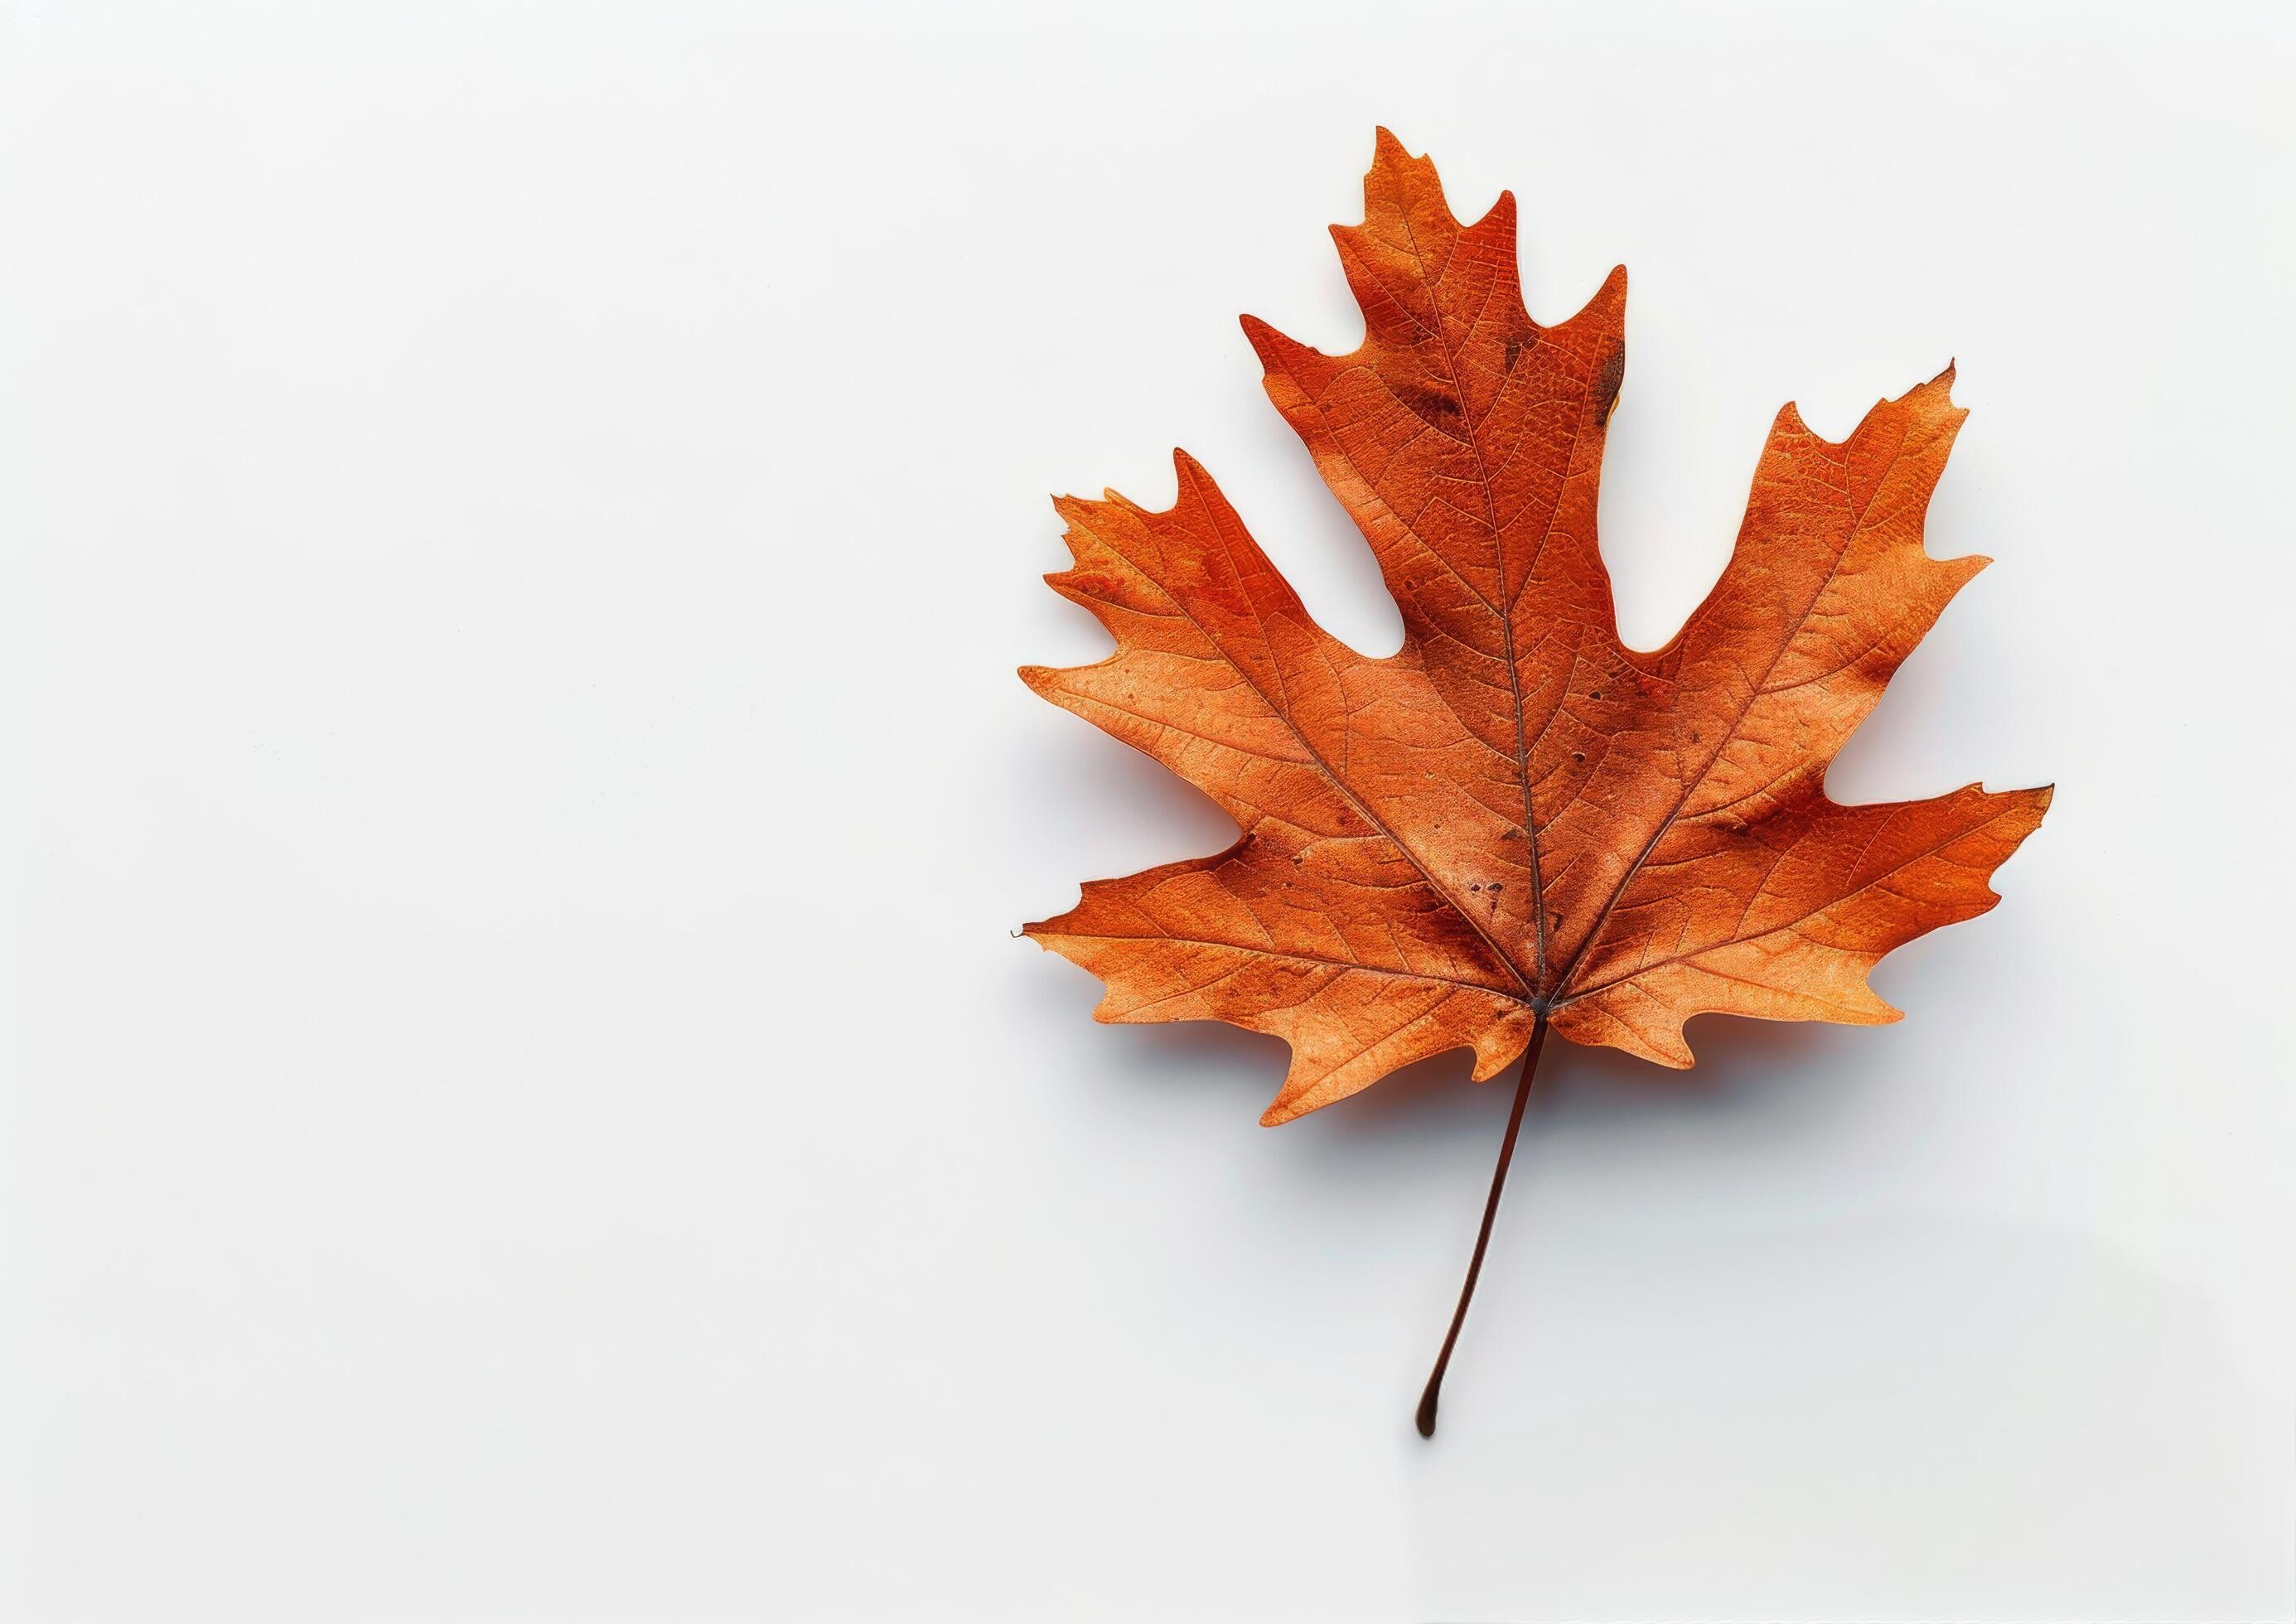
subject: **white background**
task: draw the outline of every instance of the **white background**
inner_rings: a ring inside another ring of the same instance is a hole
[[[0,837],[4,1617],[11,1620],[2004,1619],[2267,1620],[2296,1612],[2296,1262],[2291,1234],[2291,860],[2292,33],[2285,6],[1458,6],[791,8],[379,3],[309,6],[14,4],[4,24]],[[1894,956],[1877,984],[1910,1018],[1876,1030],[1698,1022],[1690,1077],[1577,1048],[1553,1053],[1433,1445],[1408,1420],[1457,1285],[1508,1100],[1447,1056],[1287,1128],[1258,1128],[1282,1050],[1223,1028],[1096,1028],[1089,979],[1007,935],[1098,876],[1218,848],[1230,832],[1208,801],[1020,686],[1013,665],[1096,659],[1102,634],[1036,580],[1063,560],[1047,490],[1170,497],[1169,446],[1201,455],[1329,626],[1374,652],[1400,635],[1363,547],[1261,392],[1239,310],[1332,349],[1360,332],[1323,226],[1356,218],[1375,122],[1436,156],[1463,213],[1517,190],[1533,311],[1557,321],[1628,261],[1631,360],[1604,481],[1603,534],[1631,641],[1659,642],[1721,567],[1764,427],[1789,398],[1828,434],[1956,356],[1972,418],[1931,516],[1932,551],[1992,554],[1833,775],[1845,800],[2056,782],[2049,824],[2001,874],[2002,907]]]

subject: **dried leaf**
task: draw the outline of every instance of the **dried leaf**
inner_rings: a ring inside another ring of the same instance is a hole
[[[1486,1079],[1545,1032],[1683,1068],[1693,1062],[1683,1024],[1699,1013],[1868,1023],[1898,1019],[1866,977],[1893,947],[1994,905],[1988,877],[2043,817],[2047,788],[1872,805],[1838,805],[1824,793],[1825,768],[1949,599],[1987,561],[1927,556],[1923,518],[1964,413],[1949,400],[1952,370],[1874,408],[1846,442],[1824,440],[1785,407],[1760,457],[1734,556],[1676,638],[1648,653],[1621,644],[1595,529],[1603,438],[1623,375],[1623,267],[1568,322],[1541,328],[1521,304],[1512,195],[1471,226],[1452,217],[1432,168],[1381,131],[1361,226],[1332,232],[1367,328],[1360,349],[1329,357],[1245,317],[1268,391],[1374,551],[1406,628],[1398,654],[1368,659],[1316,627],[1201,465],[1178,453],[1177,504],[1152,513],[1120,497],[1059,500],[1075,565],[1048,580],[1103,621],[1118,647],[1095,666],[1022,671],[1033,689],[1166,764],[1226,808],[1243,833],[1226,852],[1085,886],[1080,905],[1027,933],[1103,980],[1103,1021],[1218,1019],[1286,1039],[1292,1065],[1264,1121],[1276,1125],[1343,1098],[1414,1060],[1464,1046]]]

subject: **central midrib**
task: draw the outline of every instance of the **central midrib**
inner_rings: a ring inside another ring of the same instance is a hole
[[[1453,398],[1456,401],[1494,547],[1499,601],[1496,607],[1502,632],[1504,656],[1514,718],[1514,755],[1523,806],[1522,825],[1529,873],[1535,972],[1525,983],[1538,994],[1533,1005],[1542,1003],[1546,986],[1547,926],[1538,849],[1538,832],[1530,779],[1523,698],[1515,650],[1513,609],[1503,529],[1499,524],[1490,476],[1445,326],[1440,302],[1406,209],[1401,218],[1431,318],[1431,332]],[[1520,980],[1525,979],[1509,959]]]

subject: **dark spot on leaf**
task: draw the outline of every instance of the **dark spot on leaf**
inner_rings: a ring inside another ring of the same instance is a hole
[[[1592,396],[1595,404],[1597,422],[1605,425],[1614,409],[1623,379],[1624,361],[1624,346],[1621,342],[1605,356],[1592,382]]]
[[[1456,400],[1447,392],[1413,383],[1403,383],[1394,387],[1395,396],[1406,407],[1431,426],[1447,434],[1458,438],[1463,414]]]

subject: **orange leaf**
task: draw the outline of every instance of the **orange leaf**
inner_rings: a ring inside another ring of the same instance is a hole
[[[1086,886],[1078,906],[1027,932],[1102,979],[1103,1021],[1218,1019],[1287,1039],[1292,1069],[1263,1121],[1276,1125],[1350,1095],[1414,1060],[1465,1046],[1479,1081],[1525,1057],[1465,1285],[1416,1417],[1431,1437],[1441,1382],[1479,1275],[1538,1054],[1549,1031],[1682,1068],[1693,1063],[1683,1025],[1702,1013],[1873,1024],[1899,1018],[1866,980],[1883,954],[1925,931],[1988,910],[1991,873],[2041,821],[2051,791],[1962,791],[1923,801],[1844,807],[1824,793],[1825,768],[1948,602],[1987,561],[1927,556],[1923,518],[1964,413],[1949,401],[1952,370],[1874,408],[1846,442],[1826,442],[1784,408],[1762,454],[1733,558],[1709,596],[1666,647],[1642,653],[1621,644],[1595,530],[1603,441],[1623,375],[1624,269],[1560,326],[1534,324],[1521,302],[1512,195],[1472,226],[1452,217],[1431,166],[1381,130],[1361,226],[1332,232],[1367,329],[1353,353],[1330,357],[1246,316],[1269,392],[1374,549],[1406,629],[1397,655],[1370,660],[1317,627],[1199,463],[1177,453],[1178,500],[1159,513],[1121,499],[1059,501],[1076,566],[1047,579],[1106,624],[1118,647],[1097,666],[1021,672],[1033,689],[1168,765],[1226,808],[1243,832],[1226,852]]]
[[[1269,392],[1370,544],[1402,614],[1406,640],[1393,658],[1366,659],[1316,626],[1199,463],[1177,453],[1178,501],[1160,513],[1119,498],[1059,501],[1076,567],[1047,579],[1102,619],[1119,646],[1097,666],[1022,671],[1035,690],[1163,762],[1221,803],[1244,830],[1227,852],[1086,887],[1079,906],[1027,932],[1104,980],[1103,1021],[1217,1019],[1286,1038],[1293,1063],[1265,1122],[1277,1124],[1344,1097],[1414,1059],[1467,1046],[1486,1079],[1522,1052],[1542,1016],[1563,1037],[1688,1067],[1684,1021],[1700,1013],[1869,1023],[1898,1019],[1866,974],[1893,947],[1994,905],[1988,876],[2040,821],[2050,791],[1963,791],[1923,801],[1843,807],[1824,794],[1824,768],[1980,559],[1932,560],[1922,545],[1923,513],[1962,419],[1946,373],[1874,408],[1845,443],[1823,440],[1785,407],[1761,456],[1733,560],[1707,599],[1666,647],[1641,653],[1620,644],[1595,529],[1603,440],[1623,374],[1624,268],[1562,325],[1534,324],[1520,298],[1512,194],[1472,226],[1452,217],[1431,166],[1381,130],[1361,226],[1332,231],[1368,329],[1360,349],[1331,357],[1245,317]]]

